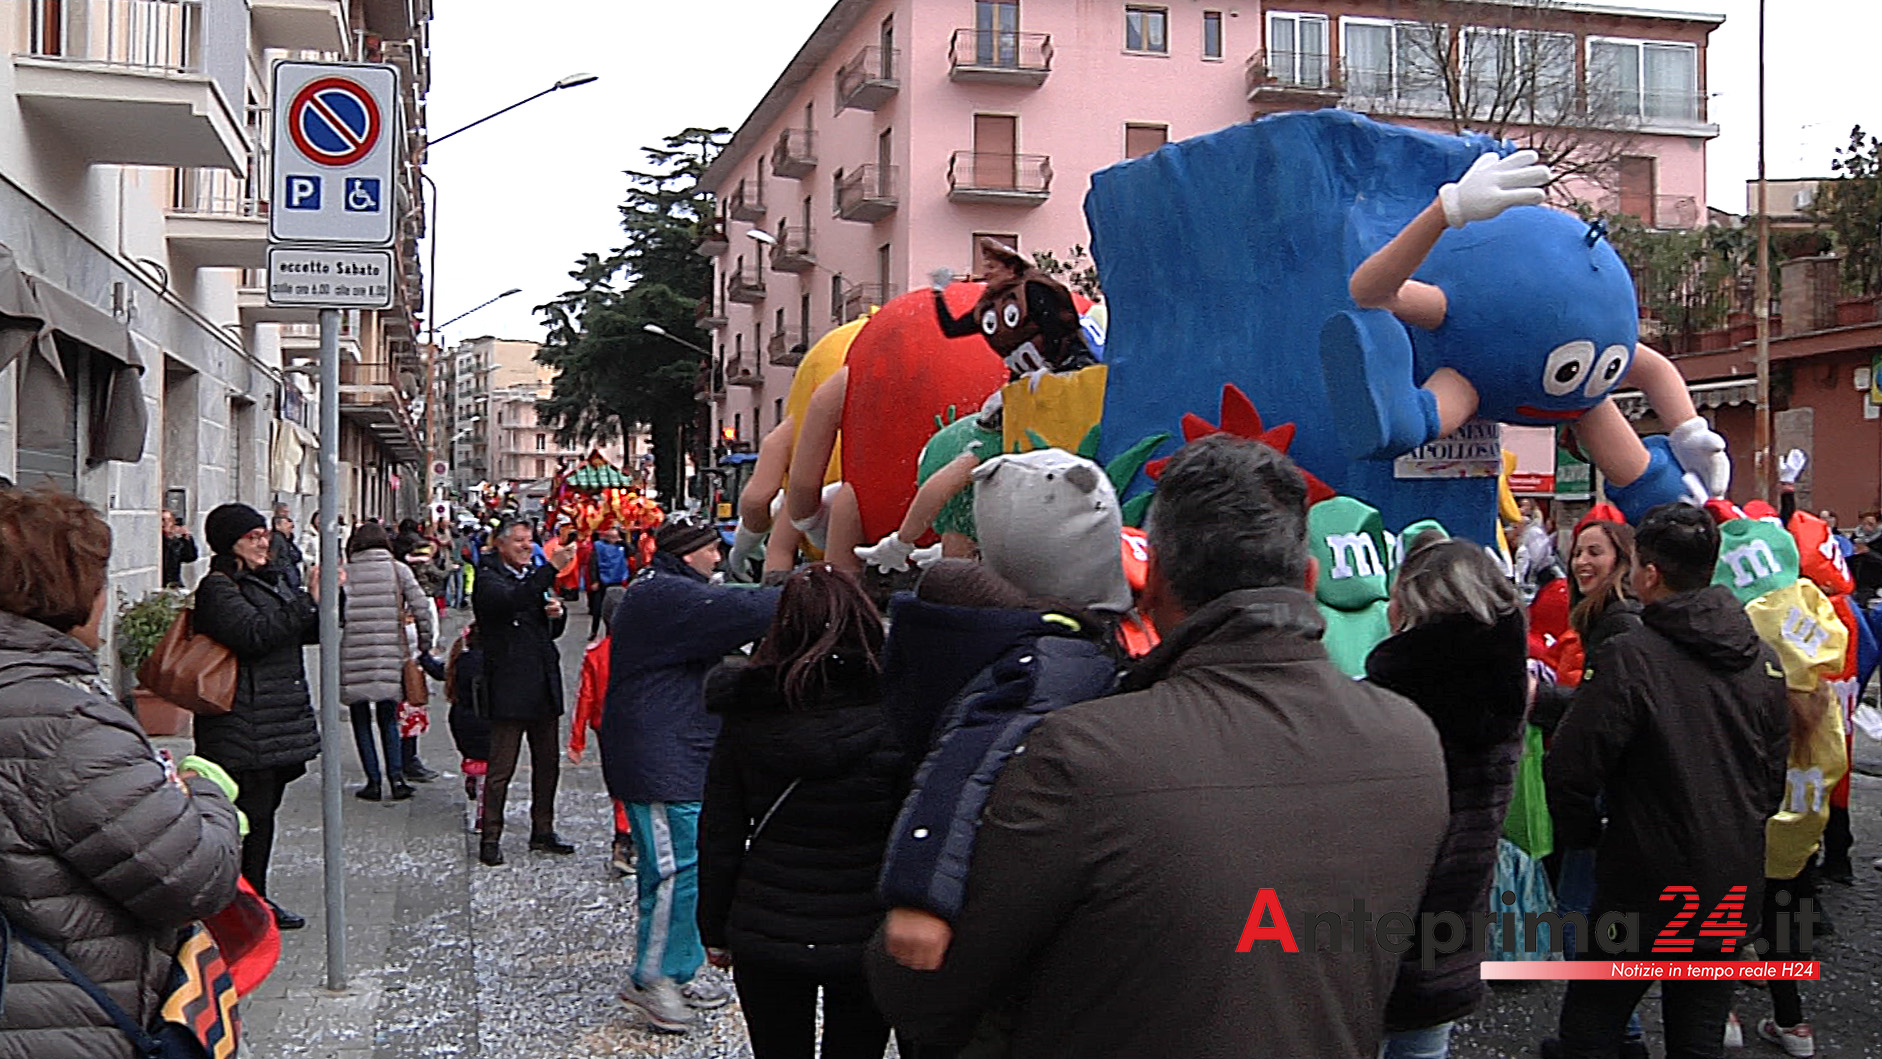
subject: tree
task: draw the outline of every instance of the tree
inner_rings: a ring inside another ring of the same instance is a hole
[[[1102,295],[1097,266],[1089,258],[1087,249],[1081,244],[1075,244],[1070,248],[1065,259],[1061,259],[1051,250],[1033,251],[1034,266],[1045,274],[1061,281],[1074,291],[1095,301],[1102,300]]]
[[[1829,229],[1835,246],[1842,256],[1842,277],[1846,288],[1859,295],[1882,294],[1882,140],[1856,126],[1851,131],[1849,145],[1838,149],[1830,168],[1840,176],[1821,182],[1808,214]]]
[[[643,148],[649,168],[627,171],[629,187],[621,212],[625,243],[607,254],[583,253],[570,275],[577,286],[536,309],[549,332],[535,359],[557,369],[551,397],[537,405],[543,421],[555,427],[558,442],[567,445],[591,438],[607,442],[640,425],[651,430],[657,492],[671,506],[679,495],[682,460],[697,419],[696,392],[708,363],[681,343],[644,330],[650,323],[693,345],[704,346],[709,339],[697,329],[695,307],[711,293],[712,264],[694,252],[701,234],[714,218],[713,199],[699,188],[699,178],[730,137],[729,129],[689,128],[664,140],[664,146]]]
[[[1643,340],[1666,346],[1669,352],[1685,352],[1691,349],[1692,335],[1724,326],[1731,311],[1742,307],[1750,288],[1750,272],[1756,244],[1755,232],[1751,228],[1710,225],[1698,229],[1654,228],[1635,218],[1619,216],[1607,219],[1607,236],[1633,276],[1643,312]]]
[[[1513,0],[1493,5],[1474,0],[1418,0],[1418,20],[1390,25],[1351,26],[1347,30],[1347,93],[1351,98],[1407,104],[1443,123],[1453,133],[1473,131],[1535,150],[1556,176],[1554,197],[1567,200],[1575,183],[1613,189],[1622,157],[1635,152],[1636,132],[1647,109],[1672,111],[1697,105],[1697,99],[1662,99],[1612,87],[1627,82],[1607,71],[1613,56],[1590,57],[1583,77],[1577,35],[1562,28],[1575,16],[1554,0]],[[1355,41],[1354,30],[1378,39]]]

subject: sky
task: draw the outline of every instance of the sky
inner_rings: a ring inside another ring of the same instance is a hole
[[[614,248],[620,240],[617,209],[627,185],[622,171],[643,164],[640,148],[688,126],[737,128],[832,4],[827,0],[692,0],[688,3],[614,0],[434,0],[429,127],[438,137],[580,71],[600,75],[594,83],[545,96],[433,148],[427,169],[438,185],[436,303],[441,323],[514,286],[522,291],[475,313],[443,332],[446,343],[484,334],[537,341],[544,331],[532,309],[573,285],[567,275],[580,253]],[[1882,95],[1874,48],[1882,33],[1882,3],[1877,0],[1770,0],[1767,30],[1767,171],[1772,178],[1828,175],[1834,149],[1846,143],[1851,125],[1882,129]],[[1708,46],[1709,111],[1722,134],[1708,146],[1708,204],[1738,214],[1745,210],[1744,182],[1756,172],[1757,0],[1639,0],[1641,6],[1726,15]]]

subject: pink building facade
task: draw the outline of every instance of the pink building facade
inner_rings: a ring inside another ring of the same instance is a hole
[[[983,233],[1067,260],[1073,247],[1090,245],[1082,206],[1091,173],[1154,147],[1281,110],[1342,104],[1386,120],[1430,124],[1431,103],[1402,72],[1410,59],[1395,49],[1395,26],[1430,14],[1431,5],[1388,0],[1241,5],[1194,0],[1136,3],[1123,0],[838,0],[709,170],[705,183],[719,198],[723,230],[700,249],[715,261],[715,293],[700,313],[718,360],[709,389],[720,450],[748,450],[781,420],[799,345],[808,346],[833,326],[927,280],[936,267],[965,277],[979,270],[973,243]],[[1705,39],[1722,19],[1552,2],[1545,7],[1550,42],[1575,59],[1566,76],[1610,79],[1643,115],[1632,126],[1627,178],[1602,192],[1663,224],[1704,222],[1705,142],[1718,132],[1704,121]],[[1684,214],[1654,205],[1684,198],[1698,207]],[[1446,9],[1493,9],[1493,4],[1450,3]]]

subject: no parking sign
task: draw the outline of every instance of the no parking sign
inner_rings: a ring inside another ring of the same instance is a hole
[[[269,214],[271,242],[382,247],[392,244],[396,221],[395,168],[400,142],[397,71],[388,65],[282,61],[274,66],[273,192]]]

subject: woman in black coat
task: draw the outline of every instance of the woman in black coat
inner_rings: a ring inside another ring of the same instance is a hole
[[[899,757],[881,713],[879,680],[883,627],[878,613],[856,581],[823,562],[799,570],[785,584],[774,623],[750,664],[722,665],[706,681],[707,707],[725,718],[712,754],[700,824],[698,925],[712,963],[732,967],[755,1058],[810,1055],[818,989],[823,991],[822,1055],[827,1059],[882,1056],[890,1031],[871,998],[863,974],[863,950],[884,912],[876,893],[884,846],[899,805]]]
[[[1393,587],[1388,613],[1395,634],[1375,648],[1367,662],[1367,679],[1410,699],[1431,718],[1439,734],[1447,769],[1451,818],[1427,884],[1418,919],[1453,912],[1467,922],[1482,908],[1494,875],[1502,826],[1512,795],[1527,705],[1527,639],[1522,597],[1483,550],[1470,542],[1425,534],[1410,547]],[[1382,1057],[1445,1055],[1452,1023],[1475,1009],[1485,993],[1478,968],[1483,957],[1481,939],[1473,938],[1459,951],[1438,957],[1432,969],[1424,969],[1415,950],[1404,957],[1385,1014],[1387,1037]]]
[[[319,611],[313,595],[290,586],[283,570],[269,566],[270,535],[262,514],[242,504],[225,504],[212,511],[206,519],[206,537],[214,553],[210,571],[196,587],[193,605],[193,629],[228,647],[238,658],[238,670],[233,710],[223,715],[198,715],[194,722],[195,753],[224,767],[240,786],[236,804],[247,816],[250,830],[243,843],[242,874],[264,898],[278,810],[287,785],[306,773],[306,764],[320,753],[320,738],[303,666],[302,646],[319,642]],[[269,901],[281,929],[298,929],[306,920]]]

